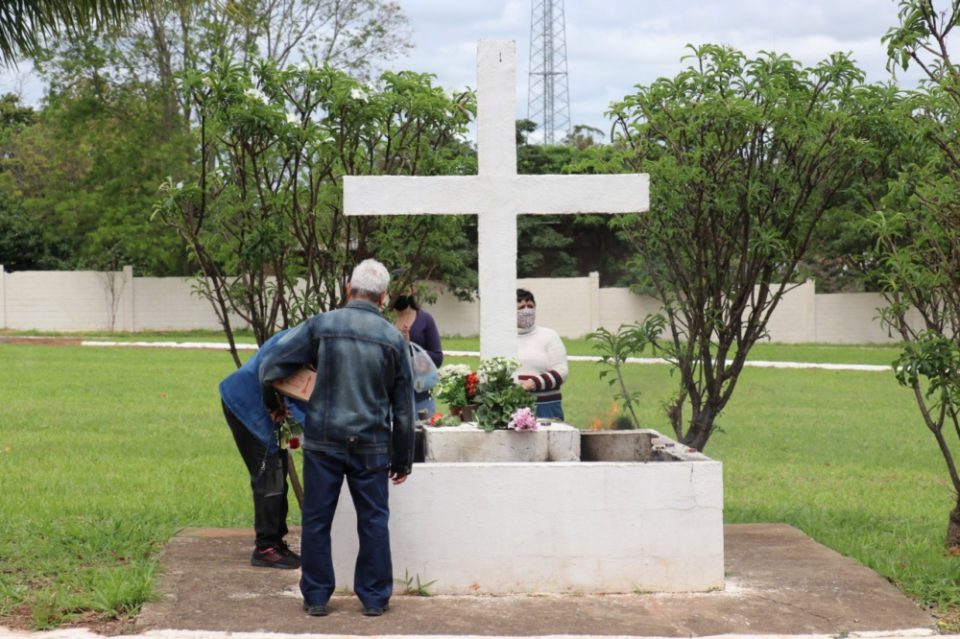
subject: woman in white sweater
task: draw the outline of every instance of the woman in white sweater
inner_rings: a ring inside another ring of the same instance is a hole
[[[517,289],[518,350],[520,365],[517,375],[518,382],[536,398],[536,417],[554,419],[560,421],[564,420],[560,388],[568,374],[567,356],[565,347],[560,337],[554,330],[536,325],[536,304],[533,294],[525,289]]]

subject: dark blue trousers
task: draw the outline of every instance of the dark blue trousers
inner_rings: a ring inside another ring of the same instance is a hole
[[[384,453],[330,453],[304,450],[304,500],[301,543],[302,573],[300,587],[305,602],[310,605],[327,603],[336,587],[331,548],[331,528],[344,477],[347,481],[357,515],[359,547],[354,576],[354,590],[365,607],[386,607],[392,594],[393,580],[389,533],[388,479],[389,457]]]

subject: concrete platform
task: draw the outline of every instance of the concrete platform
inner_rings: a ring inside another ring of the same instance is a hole
[[[252,531],[233,529],[187,529],[171,541],[162,554],[158,601],[145,606],[137,622],[137,632],[166,629],[208,631],[330,634],[339,635],[465,635],[512,636],[565,635],[679,637],[731,634],[770,635],[877,633],[887,636],[912,636],[934,634],[934,620],[881,576],[817,543],[792,527],[778,524],[732,525],[725,526],[726,590],[692,594],[441,596],[421,597],[403,594],[404,586],[398,583],[389,613],[380,618],[362,618],[358,601],[353,595],[337,595],[331,601],[329,617],[313,618],[303,614],[298,586],[299,572],[249,567]]]

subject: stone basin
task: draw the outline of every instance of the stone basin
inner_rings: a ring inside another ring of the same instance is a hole
[[[426,585],[433,594],[700,592],[724,588],[722,464],[652,431],[625,431],[621,439],[644,438],[649,442],[655,458],[670,459],[669,463],[654,461],[429,462],[417,465],[405,484],[390,488],[393,564],[397,590],[402,591],[405,578]],[[350,588],[357,549],[355,512],[345,484],[333,526],[333,548],[338,587]],[[483,433],[479,435],[525,436],[537,433]]]

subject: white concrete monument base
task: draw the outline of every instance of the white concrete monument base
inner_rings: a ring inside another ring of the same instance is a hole
[[[481,429],[472,421],[452,427],[424,427],[425,462],[523,462],[580,461],[580,431],[569,424],[557,423],[541,427],[534,431],[497,430],[487,432]]]
[[[404,576],[427,583],[432,594],[511,593],[627,593],[639,591],[688,592],[723,589],[724,573],[721,464],[701,456],[702,460],[659,462],[433,463],[417,465],[405,484],[391,488],[391,538],[396,592],[402,592]],[[338,587],[352,588],[357,542],[355,513],[345,484],[333,525],[333,551]]]

